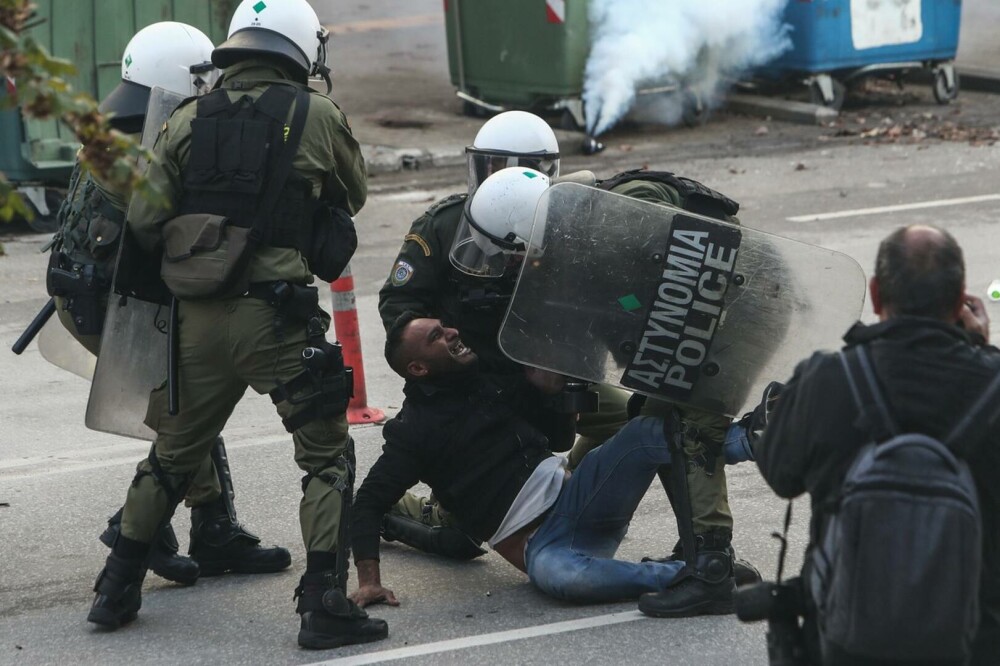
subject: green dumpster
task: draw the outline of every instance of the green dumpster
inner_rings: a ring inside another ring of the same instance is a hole
[[[32,34],[52,55],[72,61],[77,66],[77,74],[68,78],[74,89],[86,92],[100,100],[120,82],[120,56],[130,38],[141,28],[158,21],[175,20],[194,25],[203,31],[217,44],[225,38],[230,17],[239,0],[35,0],[36,12]],[[54,217],[71,172],[78,144],[70,129],[54,120],[41,121],[26,118],[16,109],[0,110],[0,170],[34,206],[37,214],[32,226],[41,231],[53,231]],[[0,104],[17,82],[6,81],[6,87],[0,86]]]
[[[571,112],[578,125],[583,125],[581,98],[584,69],[589,51],[588,2],[579,0],[444,0],[450,76],[467,114],[474,115],[514,108],[530,110],[565,109]]]

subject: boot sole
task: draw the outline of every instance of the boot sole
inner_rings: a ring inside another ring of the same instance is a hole
[[[248,574],[262,574],[277,573],[290,567],[291,562],[289,557],[288,561],[278,563],[264,563],[255,565],[243,563],[234,564],[228,563],[216,563],[199,561],[200,573],[200,577],[213,577],[223,575],[227,573]]]
[[[641,612],[646,615],[659,618],[675,618],[690,617],[702,615],[726,615],[735,613],[735,607],[732,600],[724,601],[716,601],[694,604],[685,608],[678,609],[662,610],[654,608],[645,607],[641,598],[638,607]]]
[[[107,609],[92,608],[88,614],[87,621],[91,623],[96,624],[107,629],[114,630],[126,625],[137,619],[137,612],[133,612],[122,617]]]
[[[309,631],[300,630],[298,637],[298,643],[302,648],[309,649],[330,649],[349,645],[369,643],[385,639],[389,636],[387,630],[382,634],[361,637],[355,636],[330,637],[330,636]]]
[[[156,568],[151,568],[151,571],[158,576],[164,579],[181,585],[188,586],[194,585],[203,573],[201,573],[192,577],[186,577],[173,575],[168,571]]]

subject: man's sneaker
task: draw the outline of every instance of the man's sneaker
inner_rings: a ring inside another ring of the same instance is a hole
[[[167,524],[157,540],[153,543],[150,556],[149,567],[155,574],[170,581],[185,585],[193,585],[197,580],[200,574],[198,563],[188,557],[182,556],[178,553],[179,547],[175,533],[171,525]],[[123,509],[119,509],[108,521],[108,526],[100,536],[100,541],[110,548],[119,534]]]
[[[223,501],[219,500],[191,509],[192,522],[189,554],[200,568],[201,576],[217,576],[228,572],[252,574],[279,572],[290,566],[291,558],[288,550],[280,546],[260,547],[260,538],[248,531],[239,523],[231,518]]]
[[[112,553],[107,558],[105,567],[97,577],[94,588],[96,595],[87,618],[89,622],[114,630],[134,620],[141,606],[141,588],[144,571],[142,560],[121,558]]]
[[[429,526],[410,517],[389,513],[384,516],[381,528],[381,537],[388,542],[396,541],[425,552],[459,560],[471,560],[488,553],[479,543],[458,528],[447,526]]]
[[[343,591],[335,587],[335,572],[307,573],[301,579],[294,596],[297,601],[296,611],[301,617],[298,644],[305,649],[328,649],[348,645],[378,641],[388,637],[388,625],[384,620],[370,618],[366,612],[345,596]]]

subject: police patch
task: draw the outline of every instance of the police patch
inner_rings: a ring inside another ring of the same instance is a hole
[[[392,270],[391,279],[392,284],[397,287],[402,286],[408,282],[412,276],[414,271],[413,267],[407,262],[403,260],[397,261]]]

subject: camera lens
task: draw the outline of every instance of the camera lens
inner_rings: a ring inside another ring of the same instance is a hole
[[[735,608],[738,619],[744,622],[754,622],[767,619],[771,616],[775,601],[775,594],[776,584],[769,582],[762,582],[751,585],[746,585],[738,588],[735,597]]]

